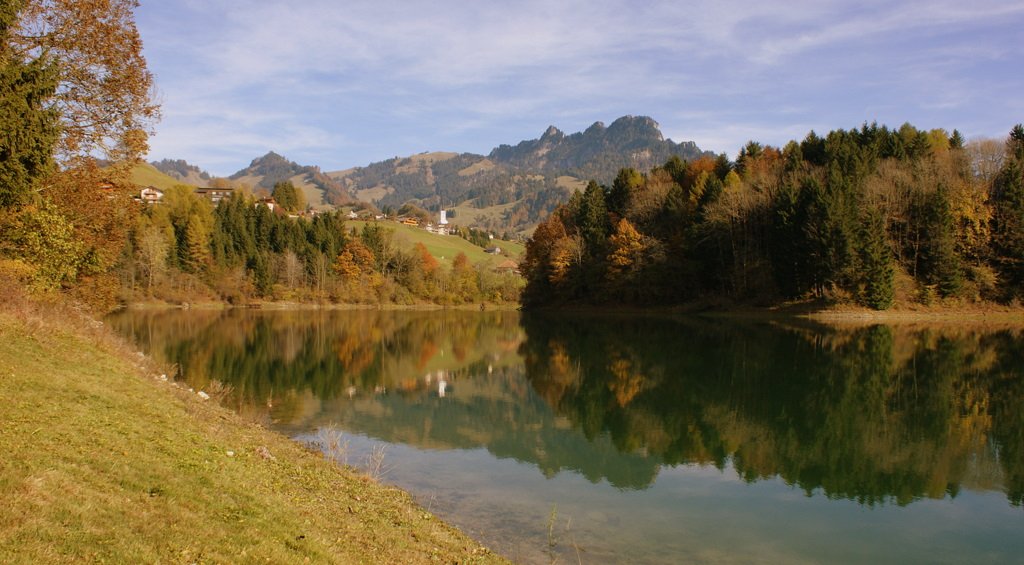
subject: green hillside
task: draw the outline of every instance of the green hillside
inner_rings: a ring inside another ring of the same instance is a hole
[[[152,186],[162,190],[168,189],[174,186],[184,184],[180,181],[169,176],[161,172],[148,163],[141,163],[132,170],[131,181],[137,185],[144,187],[147,186]]]
[[[422,243],[433,256],[441,263],[450,266],[453,259],[460,252],[465,253],[472,264],[504,261],[506,257],[487,254],[483,249],[457,236],[445,236],[431,233],[421,228],[405,225],[391,221],[377,222],[385,228],[394,231],[394,241],[403,248],[410,248],[417,243]],[[518,262],[525,249],[523,245],[519,243],[494,240],[494,245],[498,246],[510,258]],[[346,227],[361,230],[368,222],[362,221],[346,221]]]

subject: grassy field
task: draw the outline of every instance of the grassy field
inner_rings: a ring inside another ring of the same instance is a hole
[[[497,205],[484,208],[477,208],[473,206],[471,201],[467,201],[453,207],[456,213],[455,220],[464,225],[469,225],[478,221],[478,218],[483,221],[491,220],[499,223],[507,210],[515,207],[516,202],[502,205]]]
[[[428,232],[418,227],[408,226],[392,221],[383,221],[378,223],[385,228],[394,230],[394,239],[403,248],[410,248],[417,243],[423,243],[431,254],[441,263],[450,266],[453,259],[459,252],[465,253],[472,264],[502,261],[506,258],[486,254],[483,249],[457,236],[444,236]],[[518,260],[525,250],[525,246],[520,243],[494,240],[494,244],[507,252],[508,256],[514,260]],[[355,228],[360,231],[367,223],[359,221],[346,221],[347,228]]]
[[[162,190],[166,190],[176,185],[186,184],[163,173],[148,163],[140,163],[133,168],[131,177],[131,181],[140,186],[153,186]]]
[[[413,503],[407,493],[380,485],[353,470],[341,468],[295,442],[247,422],[215,403],[158,378],[159,370],[100,326],[70,311],[42,312],[32,305],[0,305],[0,429],[0,501],[0,563],[65,563],[70,562],[167,563],[486,563],[503,561]]]

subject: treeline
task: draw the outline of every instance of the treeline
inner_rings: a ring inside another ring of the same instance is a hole
[[[122,260],[122,279],[127,301],[153,297],[179,303],[206,299],[242,303],[255,299],[408,304],[423,302],[446,304],[517,301],[520,284],[517,275],[496,273],[488,266],[473,266],[463,253],[454,258],[450,269],[439,264],[422,243],[406,249],[393,240],[393,231],[372,223],[359,231],[346,229],[341,212],[320,214],[308,219],[275,212],[250,197],[238,193],[221,201],[216,207],[184,185],[167,191],[161,204],[143,207],[131,232]]]
[[[723,156],[686,162],[674,157],[646,175],[623,168],[609,188],[592,182],[540,224],[528,245],[522,270],[528,281],[523,300],[528,306],[573,303],[675,304],[704,299],[767,303],[802,297],[854,302],[876,309],[887,309],[895,302],[931,302],[1014,301],[1024,290],[1024,126],[1015,126],[1005,144],[978,141],[967,145],[958,131],[919,130],[908,124],[896,129],[866,124],[858,129],[833,131],[821,138],[812,131],[802,142],[791,141],[782,149],[749,142],[733,163]]]

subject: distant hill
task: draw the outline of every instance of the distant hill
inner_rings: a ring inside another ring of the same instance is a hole
[[[327,175],[342,183],[359,200],[372,202],[378,206],[397,208],[410,201],[426,209],[457,209],[457,222],[497,230],[512,229],[522,231],[532,226],[566,198],[574,189],[583,187],[589,179],[608,185],[622,167],[632,167],[645,172],[677,155],[686,160],[692,160],[711,153],[702,151],[691,141],[679,143],[664,138],[656,121],[648,117],[624,116],[606,127],[599,121],[583,132],[566,135],[554,126],[549,127],[539,139],[523,141],[514,146],[501,145],[486,156],[469,153],[426,153],[410,157],[393,159]]]
[[[153,164],[142,162],[137,165],[132,169],[131,176],[131,181],[140,187],[151,186],[158,188],[162,190],[166,190],[176,185],[191,185],[196,186],[195,183],[185,181],[171,176],[157,169]]]
[[[713,154],[700,150],[693,141],[677,142],[664,138],[657,123],[649,117],[623,116],[607,127],[598,121],[584,131],[567,135],[554,126],[549,127],[539,138],[497,147],[486,156],[472,153],[430,152],[387,160],[341,171],[323,172],[316,166],[300,165],[273,151],[254,159],[248,167],[231,175],[230,180],[248,185],[255,190],[271,190],[276,182],[289,180],[303,191],[307,202],[316,207],[340,206],[359,201],[396,209],[409,202],[432,211],[448,208],[455,223],[498,231],[528,231],[576,189],[582,189],[591,178],[607,186],[622,167],[632,167],[644,172],[664,163],[675,154],[687,161]],[[183,161],[164,160],[152,164],[175,178],[201,185],[205,172]]]
[[[249,184],[255,189],[262,188],[270,191],[277,182],[290,181],[297,187],[303,190],[307,202],[316,207],[328,203],[334,205],[344,205],[353,201],[352,195],[348,193],[343,184],[321,172],[318,166],[301,166],[272,151],[261,157],[254,159],[248,167],[237,172],[229,177],[231,180]]]
[[[171,178],[175,179],[181,184],[186,184],[196,186],[207,186],[211,180],[211,176],[197,166],[189,164],[184,160],[164,159],[160,161],[153,161],[149,163],[152,167]]]
[[[645,172],[664,163],[675,154],[686,160],[693,160],[705,154],[691,141],[679,143],[664,139],[657,122],[648,117],[625,116],[616,120],[608,128],[601,122],[596,122],[583,132],[566,135],[554,126],[550,126],[539,139],[523,141],[515,146],[502,145],[492,151],[488,157],[492,161],[515,169],[542,172],[547,175],[567,175],[586,180],[592,179],[608,185],[622,167],[631,167]]]

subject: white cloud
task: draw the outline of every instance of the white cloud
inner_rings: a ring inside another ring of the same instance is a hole
[[[974,67],[1017,61],[1024,23],[1024,5],[993,0],[877,1],[854,5],[840,0],[787,2],[784,6],[762,2],[588,1],[503,3],[438,1],[427,3],[309,0],[305,2],[202,0],[162,0],[139,8],[140,29],[165,102],[165,121],[153,143],[155,157],[196,156],[197,164],[206,166],[205,153],[238,168],[271,147],[300,154],[287,156],[298,161],[332,155],[324,167],[343,168],[394,155],[405,146],[441,151],[456,146],[486,153],[491,147],[467,147],[473,139],[513,143],[552,124],[564,129],[627,113],[651,115],[666,128],[665,135],[734,154],[747,139],[784,133],[800,138],[812,122],[821,130],[850,126],[876,115],[992,123],[1001,111],[1008,124],[1021,106],[1006,93],[1020,92],[1024,82],[1019,73],[980,73]],[[687,112],[720,116],[719,122],[688,123]],[[972,130],[971,124],[930,124]]]

